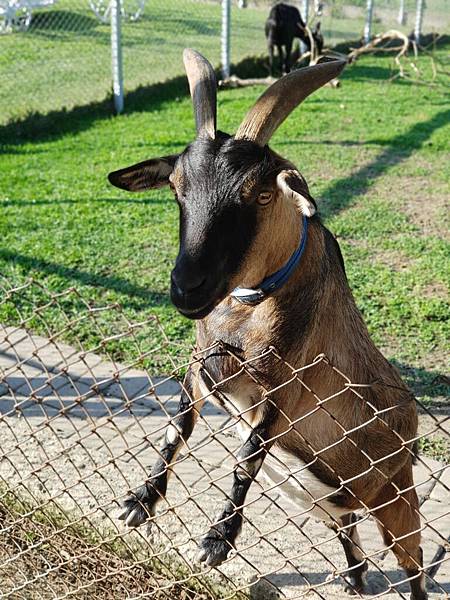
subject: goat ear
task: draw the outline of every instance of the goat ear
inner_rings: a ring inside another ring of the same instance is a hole
[[[310,217],[314,215],[316,211],[316,203],[310,195],[306,182],[297,170],[291,169],[293,170],[284,170],[279,173],[277,177],[277,186],[285,195],[293,199],[297,203],[303,215]]]
[[[169,184],[169,177],[173,170],[178,154],[149,160],[141,162],[126,168],[109,173],[108,178],[111,184],[122,189],[133,192],[149,189],[158,188]]]

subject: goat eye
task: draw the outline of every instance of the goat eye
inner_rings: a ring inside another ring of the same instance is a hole
[[[258,196],[257,203],[261,205],[266,205],[270,203],[274,194],[270,191],[263,191],[265,192],[261,192]]]

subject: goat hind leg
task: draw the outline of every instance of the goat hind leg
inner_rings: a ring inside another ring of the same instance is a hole
[[[381,505],[396,497],[398,498],[393,502],[373,511],[379,529],[387,546],[391,548],[399,564],[404,570],[410,582],[411,593],[410,600],[424,600],[428,598],[425,587],[425,576],[423,570],[423,554],[420,545],[420,517],[418,507],[418,499],[415,489],[410,489],[413,483],[410,465],[406,465],[394,478],[394,482],[400,490],[408,490],[398,494],[393,486],[387,486],[385,493],[380,494],[377,499],[376,504]]]
[[[197,378],[190,369],[185,377],[177,413],[167,428],[163,444],[159,452],[159,456],[151,471],[149,478],[145,483],[129,494],[123,503],[123,509],[118,518],[124,521],[127,526],[137,527],[146,522],[149,517],[154,516],[157,503],[165,497],[170,469],[170,465],[175,459],[183,445],[190,437],[204,401],[197,389]]]
[[[248,491],[252,482],[255,478],[272,443],[264,441],[269,438],[268,423],[273,422],[273,411],[268,410],[259,424],[252,430],[250,435],[238,454],[236,466],[233,473],[233,481],[232,488],[224,507],[216,522],[202,539],[199,544],[199,552],[197,558],[200,562],[204,562],[209,566],[218,566],[226,559],[241,529],[243,519],[242,508]]]

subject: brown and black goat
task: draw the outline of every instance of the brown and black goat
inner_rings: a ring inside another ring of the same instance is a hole
[[[248,490],[259,470],[299,506],[331,524],[337,530],[349,564],[347,579],[352,590],[361,593],[367,564],[360,547],[354,511],[368,510],[375,518],[382,535],[410,579],[413,600],[426,599],[417,496],[413,486],[412,469],[417,422],[415,403],[396,370],[373,345],[350,291],[339,246],[330,232],[322,225],[306,182],[294,165],[271,150],[267,145],[278,126],[307,96],[338,75],[344,67],[343,61],[331,61],[295,71],[277,81],[261,96],[232,136],[216,130],[216,78],[209,61],[190,49],[183,55],[194,106],[197,138],[179,154],[149,160],[109,174],[109,182],[125,190],[136,191],[170,185],[180,209],[180,249],[171,277],[171,299],[178,310],[188,318],[197,319],[197,351],[204,351],[202,363],[195,361],[185,377],[178,414],[169,426],[158,459],[145,483],[127,496],[121,516],[128,526],[138,527],[155,514],[156,504],[165,497],[171,465],[191,434],[203,401],[208,395],[234,416],[240,415],[238,427],[242,439],[229,498],[215,524],[200,542],[199,559],[212,567],[221,564],[234,546],[243,521],[242,508]],[[302,372],[302,384],[285,385],[292,373],[271,353],[264,353],[271,346],[295,369],[311,363],[321,352],[355,383],[376,382],[363,389],[358,403],[351,389],[342,391],[342,379],[322,361]],[[260,357],[252,365],[261,377],[257,380],[241,369],[230,354],[207,350],[219,339],[244,361]]]
[[[270,74],[273,75],[274,60],[274,49],[277,48],[280,64],[280,70],[285,73],[289,72],[292,66],[293,48],[294,39],[299,38],[310,52],[312,49],[311,47],[314,43],[313,55],[321,55],[324,42],[322,34],[320,30],[320,23],[317,23],[314,29],[311,32],[307,27],[298,9],[294,6],[283,3],[277,3],[271,9],[265,24],[265,34],[267,42],[269,57]]]

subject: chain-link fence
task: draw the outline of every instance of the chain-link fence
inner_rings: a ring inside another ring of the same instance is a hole
[[[343,598],[345,581],[360,598],[359,578],[368,566],[367,589],[374,597],[409,597],[410,584],[419,599],[422,572],[430,598],[445,598],[450,591],[449,512],[450,470],[447,465],[426,455],[427,444],[437,437],[445,447],[441,456],[448,456],[450,416],[445,411],[437,412],[410,397],[419,412],[419,433],[406,440],[389,428],[393,409],[376,409],[364,396],[382,382],[352,382],[322,354],[306,365],[290,365],[271,347],[244,361],[237,350],[218,342],[183,362],[177,361],[158,321],[152,317],[138,323],[130,322],[120,305],[93,307],[74,289],[56,294],[31,281],[19,287],[1,286],[0,307],[8,322],[0,325],[0,576],[2,599],[85,598],[219,599],[248,597],[262,599],[316,597],[324,599]],[[255,480],[241,504],[232,498],[236,475],[243,477],[252,464],[242,458],[242,443],[234,430],[249,428],[250,412],[239,408],[232,419],[209,401],[213,395],[220,398],[229,383],[245,376],[257,381],[264,391],[261,403],[277,408],[277,396],[288,388],[307,391],[314,399],[313,408],[295,419],[279,411],[275,417],[284,424],[269,443],[263,465],[265,477]],[[117,517],[127,492],[149,480],[149,465],[163,460],[162,476],[172,476],[155,515],[149,508],[148,528],[126,529]],[[206,568],[195,562],[198,543],[207,532],[243,512],[242,533],[220,566]],[[311,461],[305,464],[280,451],[284,437],[296,432],[304,445],[309,443],[304,424],[325,414],[340,433],[331,445],[311,446]],[[373,426],[398,441],[387,456],[361,458],[367,449],[357,446]],[[330,468],[337,486],[316,488],[313,479],[343,445],[355,447],[355,462]],[[180,414],[199,413],[195,430],[170,460],[164,450],[164,440],[174,444],[180,429],[179,392],[185,400]],[[337,383],[332,395],[320,398],[304,382],[317,370]],[[339,517],[329,528],[323,524],[350,490],[358,517]],[[194,392],[183,383],[186,372],[200,368],[211,383],[208,390]],[[361,409],[350,427],[336,418],[336,403],[348,399]],[[216,381],[208,359],[219,354],[234,366],[226,380]],[[362,499],[364,488],[377,478],[386,493],[376,501]],[[156,328],[162,341],[159,347],[143,350],[141,332]],[[403,461],[405,477],[385,478],[387,460]],[[173,369],[168,373],[149,372],[159,354],[169,359]],[[125,364],[117,361],[118,348],[126,343],[134,357]],[[106,336],[103,329],[106,314],[115,318],[115,334]],[[80,331],[79,341],[70,346],[63,342],[69,330]],[[270,383],[260,370],[263,364],[277,365]],[[422,449],[413,468],[414,482],[410,479],[410,465],[417,445]],[[405,572],[398,567],[394,555],[411,567]],[[68,315],[66,304],[78,305],[76,316]],[[419,534],[423,551],[423,570],[417,548]],[[224,505],[232,509],[226,519],[221,512]]]
[[[267,55],[264,26],[272,1],[248,2],[246,8],[239,8],[237,3],[231,3],[230,33],[225,32],[224,7],[227,1],[175,0],[123,0],[117,4],[118,0],[0,0],[0,73],[2,84],[0,99],[0,123],[22,118],[33,112],[43,113],[101,101],[112,93],[112,54],[118,59],[117,48],[121,49],[123,57],[123,83],[125,92],[182,75],[181,52],[184,47],[193,47],[204,53],[216,67],[229,56],[232,63],[238,63],[248,56]],[[304,14],[308,12],[310,22],[321,21],[326,47],[344,41],[361,39],[367,15],[366,0],[347,2],[340,0],[328,0],[323,2],[295,2]],[[394,27],[408,33],[413,30],[416,7],[415,0],[380,0],[375,2],[372,32]],[[445,31],[449,19],[444,0],[434,0],[424,10],[423,31]],[[113,10],[117,5],[122,15],[120,37],[115,36]],[[400,26],[398,22],[400,1],[403,7]],[[228,39],[231,43],[225,52],[223,47]]]

